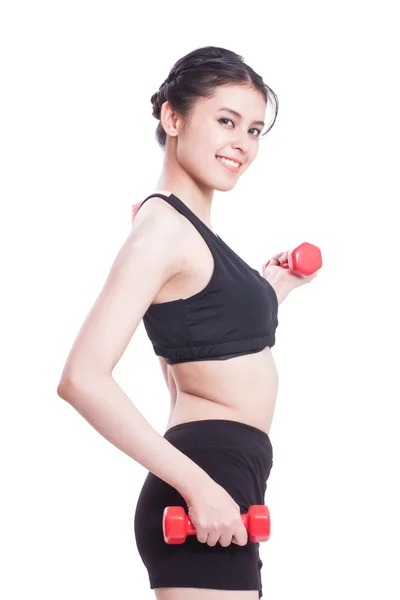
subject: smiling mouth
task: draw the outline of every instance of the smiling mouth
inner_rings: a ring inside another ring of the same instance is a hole
[[[242,164],[231,159],[228,159],[224,157],[216,156],[217,159],[225,166],[231,170],[238,172]]]

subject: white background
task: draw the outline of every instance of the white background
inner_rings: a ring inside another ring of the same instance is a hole
[[[57,396],[56,389],[67,354],[131,226],[131,207],[155,188],[164,157],[154,138],[157,122],[151,115],[150,99],[178,58],[199,46],[218,44],[238,52],[279,96],[280,108],[276,124],[261,144],[258,158],[231,193],[216,193],[211,216],[214,230],[256,269],[274,253],[291,249],[305,240],[320,246],[324,264],[316,280],[293,291],[280,307],[276,346],[272,349],[280,375],[278,403],[270,436],[275,451],[266,497],[272,520],[272,538],[261,546],[263,587],[266,600],[399,599],[399,373],[398,263],[399,144],[398,23],[395,18],[395,2],[297,1],[228,3],[149,2],[139,6],[127,1],[3,2],[0,13],[1,107],[1,380],[1,597],[7,600],[33,598],[65,600],[155,598],[135,545],[133,524],[136,501],[147,471],[104,439],[72,407]],[[141,323],[116,369],[116,380],[155,429],[163,435],[169,413],[169,398],[159,365]]]

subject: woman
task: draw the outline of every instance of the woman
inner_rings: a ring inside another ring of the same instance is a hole
[[[139,203],[130,235],[118,253],[108,277],[71,350],[57,391],[102,435],[149,471],[138,500],[135,516],[136,542],[157,600],[254,600],[262,596],[259,544],[250,541],[240,516],[253,504],[264,504],[266,486],[274,458],[269,435],[278,389],[278,376],[271,351],[275,341],[278,304],[296,287],[312,280],[316,276],[300,277],[279,266],[287,261],[287,252],[275,255],[262,275],[245,263],[213,230],[210,217],[214,190],[229,191],[256,158],[267,107],[271,102],[277,116],[278,104],[275,94],[240,56],[223,48],[207,47],[195,50],[177,62],[158,91],[152,96],[153,114],[159,121],[156,138],[165,152],[164,165],[154,193]],[[112,372],[142,319],[159,360],[171,397],[171,414],[163,437],[155,431],[113,379]],[[167,544],[163,537],[162,518],[165,506],[184,506],[197,532],[181,544]]]

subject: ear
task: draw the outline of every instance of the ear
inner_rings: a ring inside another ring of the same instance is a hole
[[[172,137],[176,137],[180,131],[182,127],[183,122],[181,117],[175,112],[167,101],[162,104],[161,111],[160,120],[163,128],[167,135]]]

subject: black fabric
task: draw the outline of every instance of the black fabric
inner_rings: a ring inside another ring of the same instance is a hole
[[[139,554],[147,570],[151,589],[166,587],[184,587],[233,590],[258,590],[260,599],[262,595],[261,569],[263,565],[259,553],[259,543],[248,541],[244,547],[234,544],[224,547],[218,543],[213,547],[200,543],[195,535],[188,536],[183,544],[167,544],[164,540],[162,526],[163,513],[166,506],[182,506],[187,514],[187,505],[177,490],[153,474],[149,472],[139,495],[135,513],[134,524],[136,542]],[[247,513],[252,504],[264,504],[268,478],[273,464],[273,450],[269,436],[261,430],[246,424],[229,420],[210,419],[179,424],[166,431],[164,437],[203,469],[230,494],[240,507],[241,514]]]
[[[204,289],[188,298],[159,303],[150,305],[143,317],[144,326],[156,354],[165,358],[168,364],[201,360],[220,360],[260,351],[267,346],[272,347],[275,343],[275,332],[278,325],[278,300],[275,291],[269,282],[264,279],[257,270],[252,268],[215,234],[177,197],[173,193],[169,196],[157,193],[147,197],[141,205],[152,197],[161,197],[188,219],[204,238],[214,258],[214,270],[210,280]]]

